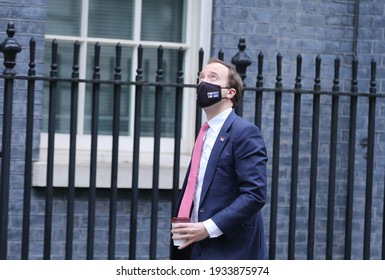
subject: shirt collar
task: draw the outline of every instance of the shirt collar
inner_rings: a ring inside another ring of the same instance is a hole
[[[219,131],[222,127],[225,121],[232,111],[232,108],[229,108],[227,109],[208,121],[208,123],[211,129],[212,129],[216,132],[220,132]]]

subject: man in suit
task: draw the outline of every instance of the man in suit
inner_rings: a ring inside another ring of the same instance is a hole
[[[242,80],[232,65],[217,59],[210,59],[208,63],[201,71],[197,88],[197,96],[198,104],[204,109],[209,127],[206,132],[198,171],[191,215],[191,222],[173,224],[171,231],[173,240],[186,240],[181,246],[174,246],[171,255],[171,259],[231,259],[235,260],[246,259],[267,259],[267,252],[264,234],[264,228],[261,210],[265,204],[267,191],[266,172],[267,153],[264,141],[259,128],[236,115],[234,109],[241,98],[243,91]],[[177,207],[179,209],[185,191],[189,173],[189,167],[184,181]]]

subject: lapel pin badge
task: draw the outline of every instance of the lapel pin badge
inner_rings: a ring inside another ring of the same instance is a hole
[[[222,135],[220,138],[221,143],[222,141],[223,143],[225,139]]]

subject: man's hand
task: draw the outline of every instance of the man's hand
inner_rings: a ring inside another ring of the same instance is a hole
[[[195,242],[197,242],[209,237],[209,235],[203,223],[199,222],[200,223],[178,223],[173,225],[171,232],[173,234],[172,239],[175,240],[181,240],[185,239],[186,241],[185,243],[178,247],[179,250],[183,249]]]

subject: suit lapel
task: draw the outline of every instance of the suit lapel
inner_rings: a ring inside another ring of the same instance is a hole
[[[230,137],[229,130],[237,115],[232,111],[224,123],[220,131],[212,149],[208,163],[206,169],[202,186],[202,190],[200,199],[200,203],[202,202],[206,194],[214,176],[220,155],[221,155],[222,151]]]

